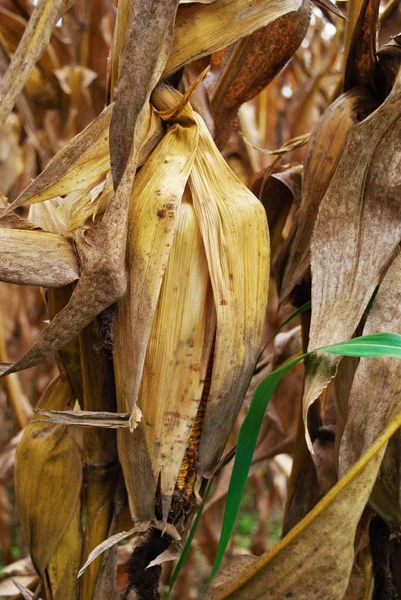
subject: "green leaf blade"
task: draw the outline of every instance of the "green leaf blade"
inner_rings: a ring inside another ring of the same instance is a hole
[[[248,475],[259,432],[268,404],[273,393],[278,384],[292,367],[303,359],[305,354],[294,358],[277,369],[267,376],[258,386],[253,397],[247,414],[241,427],[238,439],[233,469],[230,481],[220,538],[215,560],[207,585],[209,585],[220,566],[234,527]]]

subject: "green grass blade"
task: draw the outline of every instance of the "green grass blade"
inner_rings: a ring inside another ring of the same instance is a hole
[[[358,337],[344,342],[317,349],[316,352],[328,352],[334,354],[358,357],[378,358],[379,357],[392,357],[401,358],[401,335],[394,333],[379,333]]]
[[[267,376],[258,386],[253,397],[247,414],[241,427],[238,439],[232,474],[230,481],[220,538],[215,560],[208,582],[208,586],[220,566],[222,560],[233,530],[247,478],[259,432],[269,400],[278,384],[289,370],[296,364],[302,360],[305,355],[301,355],[284,364]]]
[[[305,357],[316,352],[325,352],[335,354],[360,357],[396,357],[401,358],[401,335],[393,333],[379,333],[351,339],[347,341],[320,348],[297,357],[284,364],[270,374],[258,385],[239,433],[233,469],[230,481],[219,543],[215,560],[208,583],[209,585],[220,566],[234,527],[248,475],[259,432],[268,403],[277,385],[289,370]]]

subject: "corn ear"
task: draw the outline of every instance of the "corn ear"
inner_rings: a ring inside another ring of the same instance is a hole
[[[131,446],[131,469],[153,495],[153,504],[158,486],[161,496],[163,518],[167,520],[172,496],[201,398],[215,326],[213,300],[210,287],[207,263],[199,228],[192,204],[183,201],[178,210],[177,227],[150,335],[138,403],[144,418],[139,427],[142,433],[133,432]],[[135,495],[135,513],[142,516],[149,510],[149,504],[145,504],[138,481],[130,496]],[[149,463],[152,468],[152,473],[145,472]]]
[[[15,467],[15,482],[16,496],[22,530],[35,568],[42,577],[61,540],[75,514],[80,496],[82,480],[82,467],[73,433],[67,427],[38,422],[34,420],[26,428],[22,439],[17,449]],[[46,389],[39,403],[40,408],[65,409],[72,405],[73,399],[68,382],[57,377]]]
[[[233,173],[216,147],[210,134],[201,117],[196,115],[199,131],[199,145],[189,182],[194,206],[205,246],[213,292],[217,318],[216,341],[211,388],[206,408],[200,443],[200,473],[207,475],[212,471],[221,454],[245,395],[260,351],[267,303],[269,276],[269,237],[265,212],[261,204]]]
[[[177,210],[182,198],[193,162],[198,138],[197,128],[191,112],[188,108],[187,116],[182,124],[176,123],[169,130],[136,177],[130,203],[127,260],[130,277],[127,293],[119,303],[114,333],[115,347],[114,361],[119,412],[130,412],[135,416],[138,393],[143,370],[147,345],[164,273],[176,226]]]
[[[131,412],[134,420],[138,420],[137,401],[153,319],[158,301],[164,273],[176,229],[178,210],[194,159],[198,137],[197,126],[188,107],[184,111],[181,123],[173,124],[139,173],[134,184],[130,205],[127,259],[128,263],[129,280],[127,293],[119,303],[114,331],[114,361],[116,381],[118,412]],[[133,514],[142,519],[153,518],[154,499],[152,478],[145,484],[145,472],[152,476],[153,470],[150,464],[143,468],[143,477],[138,477],[131,467],[131,460],[135,460],[131,446],[133,436],[127,431],[120,431],[118,435],[119,455],[122,463]],[[133,501],[143,484],[143,507],[146,514],[138,507],[134,508]],[[138,430],[135,432],[136,438],[144,434]]]

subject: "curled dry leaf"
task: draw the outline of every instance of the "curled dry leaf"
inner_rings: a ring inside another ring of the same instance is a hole
[[[372,295],[381,273],[391,257],[401,238],[401,206],[399,202],[399,194],[401,187],[400,171],[398,167],[401,124],[399,114],[401,103],[401,70],[391,93],[379,108],[362,122],[354,126],[349,133],[340,161],[321,204],[314,231],[311,248],[312,280],[312,314],[309,349],[349,339],[353,334]],[[304,420],[310,406],[335,373],[340,358],[321,354],[308,358],[304,398]]]
[[[344,14],[340,11],[336,4],[330,0],[313,0],[315,4],[323,9],[325,9],[337,16],[343,19],[345,19],[345,18]]]
[[[323,597],[328,600],[341,600],[346,592],[354,558],[354,537],[359,520],[377,476],[387,442],[401,425],[400,412],[389,424],[359,460],[326,495],[299,524],[294,527],[281,542],[236,577],[230,579],[223,589],[211,590],[206,596],[207,600],[221,600],[228,598],[239,600],[246,600],[250,597],[262,600],[291,597],[301,600],[319,600]]]
[[[361,6],[358,19],[355,25],[348,55],[344,77],[344,92],[358,86],[365,86],[372,85],[375,72],[376,63],[377,27],[380,4],[380,0],[365,0]]]
[[[16,51],[12,59],[9,67],[0,84],[0,124],[4,123],[13,108],[16,101],[37,61],[43,53],[49,43],[50,37],[54,27],[60,16],[74,4],[76,0],[54,0],[50,2],[47,0],[40,0],[36,5],[32,13],[30,20]]]
[[[218,81],[211,92],[211,104],[213,112],[215,128],[215,142],[219,148],[223,148],[229,140],[237,115],[238,109],[243,103],[252,99],[265,88],[290,59],[299,46],[305,36],[308,29],[312,6],[311,0],[303,0],[299,9],[288,13],[271,22],[266,26],[240,41],[231,53],[227,56],[218,76]]]
[[[399,390],[399,363],[397,359],[384,358],[382,359],[362,360],[357,368],[348,400],[347,418],[339,452],[339,472],[343,473],[353,465],[366,450],[377,436],[401,409]],[[371,505],[390,525],[401,525],[400,471],[399,458],[400,438],[398,432],[390,441],[382,465],[381,472],[371,495]],[[401,333],[401,312],[399,306],[399,298],[401,291],[401,255],[399,254],[387,272],[380,287],[368,316],[363,333],[370,334],[385,330]]]
[[[283,241],[282,232],[292,205],[299,205],[301,199],[302,179],[303,167],[300,165],[288,168],[278,168],[277,172],[270,173],[271,169],[256,179],[252,187],[253,192],[261,201],[266,211],[268,221],[271,240],[271,254],[274,258],[277,251]]]
[[[303,0],[254,0],[250,6],[249,0],[216,0],[210,4],[191,4],[187,6],[181,6],[178,11],[175,26],[173,43],[169,59],[163,73],[163,78],[167,78],[187,63],[200,58],[227,47],[239,39],[249,35],[289,12],[296,11],[300,8]]]

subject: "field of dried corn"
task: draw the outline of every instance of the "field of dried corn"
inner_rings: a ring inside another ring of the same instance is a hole
[[[401,0],[0,0],[0,463],[0,598],[42,600],[224,600],[388,600],[401,598],[401,132]]]

